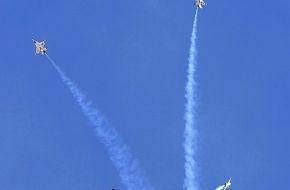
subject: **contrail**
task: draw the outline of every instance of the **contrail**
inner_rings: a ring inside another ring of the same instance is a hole
[[[151,190],[152,188],[150,184],[147,180],[143,171],[140,167],[138,161],[133,158],[130,151],[121,138],[115,129],[109,126],[106,122],[104,118],[99,112],[99,111],[92,107],[91,102],[87,101],[86,97],[82,91],[78,87],[56,64],[46,53],[48,59],[55,69],[59,74],[62,80],[69,89],[75,99],[81,108],[82,111],[89,121],[89,123],[93,126],[97,136],[107,149],[109,153],[111,160],[117,169],[119,173],[122,183],[126,186],[128,190]]]
[[[224,185],[218,187],[214,190],[223,190],[224,189]]]
[[[197,144],[196,139],[197,135],[197,131],[195,125],[195,120],[196,98],[196,84],[195,77],[196,63],[197,65],[196,58],[197,55],[196,46],[197,20],[198,8],[195,14],[195,16],[191,38],[191,43],[189,55],[188,66],[187,80],[186,89],[186,93],[185,98],[186,96],[185,115],[185,129],[184,134],[185,142],[184,140],[185,162],[185,171],[184,188],[187,190],[197,190],[199,189],[197,181],[197,164],[195,160]]]

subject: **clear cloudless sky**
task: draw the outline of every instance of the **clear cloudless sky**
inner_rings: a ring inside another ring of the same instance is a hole
[[[118,131],[135,156],[140,162],[153,186],[158,190],[173,190],[182,189],[184,176],[183,142],[186,71],[192,25],[195,9],[193,0],[45,0],[0,0],[0,88],[0,190],[96,190],[125,189],[103,146],[96,137],[75,101],[66,87],[45,57],[34,55],[35,47],[30,38],[47,41],[48,53],[55,61],[82,89]],[[198,84],[198,106],[196,120],[199,133],[197,161],[199,165],[198,178],[201,190],[211,190],[232,176],[233,190],[253,190],[290,189],[288,181],[290,168],[289,156],[290,132],[290,2],[286,0],[276,1],[234,1],[223,0],[215,1],[207,0],[207,6],[198,14],[198,66],[196,76]]]

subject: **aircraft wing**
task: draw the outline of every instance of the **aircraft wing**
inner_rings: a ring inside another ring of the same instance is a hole
[[[36,50],[36,54],[39,54],[40,52],[40,48],[37,47]]]

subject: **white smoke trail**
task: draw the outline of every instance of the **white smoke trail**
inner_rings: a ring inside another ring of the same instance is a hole
[[[185,98],[186,96],[185,115],[185,129],[184,134],[185,142],[184,140],[185,162],[185,171],[184,188],[187,190],[198,190],[199,188],[197,182],[197,164],[195,160],[196,149],[197,143],[196,141],[197,131],[195,127],[195,119],[194,114],[195,116],[196,102],[196,84],[195,77],[196,63],[197,65],[196,58],[197,53],[196,48],[197,18],[198,10],[197,8],[195,16],[191,38],[191,43],[189,55],[188,66],[187,82],[186,87],[186,93]]]
[[[111,127],[106,124],[103,116],[96,109],[92,107],[91,103],[86,100],[86,97],[82,91],[78,87],[56,64],[46,53],[48,59],[59,74],[62,80],[69,89],[81,108],[81,109],[84,114],[88,119],[90,124],[93,126],[97,136],[105,146],[109,152],[110,158],[117,169],[119,173],[122,183],[126,186],[128,190],[149,190],[153,188],[151,186],[145,177],[144,172],[140,168],[138,162],[132,156],[128,148],[123,141],[115,129]]]
[[[222,185],[218,187],[214,190],[223,190],[224,189],[224,185]]]

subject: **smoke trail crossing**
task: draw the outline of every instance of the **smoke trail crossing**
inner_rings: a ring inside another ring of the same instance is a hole
[[[106,124],[104,119],[102,115],[96,109],[92,107],[91,103],[86,100],[86,97],[82,91],[78,87],[56,64],[46,53],[48,59],[55,69],[59,74],[62,80],[69,89],[75,99],[81,108],[82,111],[89,121],[89,123],[93,126],[97,136],[107,149],[109,153],[110,158],[117,169],[119,173],[122,183],[126,186],[128,190],[150,190],[153,189],[145,177],[144,172],[140,168],[138,162],[132,156],[128,148],[124,143],[114,128],[110,127]]]
[[[196,46],[197,20],[198,8],[195,14],[192,33],[191,38],[191,43],[189,55],[188,66],[187,80],[186,89],[186,93],[185,98],[186,96],[185,115],[185,129],[184,134],[185,142],[184,140],[185,162],[185,171],[184,188],[187,190],[198,190],[198,186],[196,178],[197,178],[197,164],[195,160],[196,148],[196,140],[197,132],[195,128],[195,118],[194,118],[196,106],[196,84],[195,77],[196,63],[197,65],[196,58],[197,55]]]

